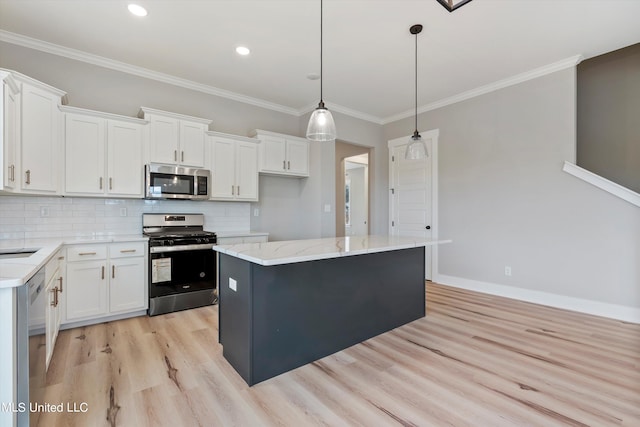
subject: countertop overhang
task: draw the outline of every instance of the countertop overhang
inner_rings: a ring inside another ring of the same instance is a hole
[[[278,265],[364,254],[389,251],[442,244],[452,242],[447,239],[435,239],[400,237],[381,235],[368,235],[366,236],[351,236],[301,240],[279,241],[260,243],[252,243],[214,246],[212,250],[231,256],[265,266]]]

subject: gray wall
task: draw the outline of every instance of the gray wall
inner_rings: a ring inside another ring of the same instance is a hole
[[[582,167],[634,191],[640,193],[640,43],[584,61],[577,66],[577,164]]]
[[[67,92],[69,105],[128,116],[136,116],[141,106],[212,119],[211,130],[240,135],[247,135],[255,128],[304,137],[309,116],[298,117],[191,90],[23,47],[0,42],[0,67],[19,72]],[[310,178],[301,179],[260,176],[260,201],[251,205],[250,220],[252,230],[269,232],[272,240],[308,238],[335,235],[335,172],[333,143],[311,145]],[[372,147],[384,147],[382,126],[334,113],[340,138]],[[380,193],[376,199],[381,212],[386,212],[386,166],[384,153],[376,166],[381,172],[372,191]],[[377,217],[373,230],[379,233],[386,233],[386,213]],[[326,203],[331,206],[331,212],[325,213],[323,208]],[[259,216],[253,216],[255,208],[259,208]]]
[[[640,308],[640,217],[638,208],[561,171],[564,160],[575,161],[576,69],[569,69],[419,115],[420,130],[439,129],[439,237],[453,239],[453,243],[440,247],[439,274],[518,288]],[[408,135],[413,127],[411,118],[385,125],[385,137],[389,140]],[[512,277],[504,276],[504,266],[512,266]]]

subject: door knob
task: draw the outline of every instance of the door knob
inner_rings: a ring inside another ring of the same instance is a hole
[[[425,228],[428,230],[432,229],[431,228],[430,224],[429,226],[428,224]]]

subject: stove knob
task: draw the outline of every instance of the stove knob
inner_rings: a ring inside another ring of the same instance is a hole
[[[168,240],[167,243],[168,245],[173,246],[174,244],[174,240]]]
[[[209,243],[209,238],[204,238],[203,241],[205,243]]]
[[[198,243],[198,244],[202,243],[202,239],[198,238],[196,239],[196,243]]]

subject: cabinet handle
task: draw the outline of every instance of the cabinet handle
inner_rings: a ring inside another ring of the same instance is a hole
[[[290,170],[290,161],[287,161],[287,165],[288,165],[287,169]]]
[[[105,266],[102,266],[101,269],[101,279],[104,280],[105,278]]]
[[[103,188],[103,177],[100,177],[99,180],[99,189],[102,190]]]
[[[181,151],[181,162],[184,162],[184,151]]]
[[[96,252],[82,252],[78,254],[81,256],[96,255]]]
[[[174,150],[174,161],[177,161],[177,150]]]
[[[121,253],[135,253],[136,251],[136,249],[126,249],[124,250],[120,250]]]
[[[61,275],[58,280],[59,280],[60,286],[59,290],[62,294],[63,290],[63,278]]]
[[[112,278],[115,278],[115,267],[116,266],[112,265]]]
[[[30,170],[26,170],[25,172],[26,176],[26,182],[24,183],[28,184],[31,184],[30,179],[31,172]]]
[[[232,195],[235,195],[235,187],[236,186],[232,185]]]
[[[57,258],[59,261],[64,260],[64,256],[61,256]]]
[[[10,168],[10,179],[13,183],[15,180],[15,165],[11,165]]]
[[[59,291],[57,287],[53,288],[55,289],[50,290],[54,295],[54,300],[49,304],[53,307],[57,307],[58,303],[58,291]]]
[[[238,184],[237,189],[237,195],[240,196],[240,187]]]
[[[286,170],[286,160],[283,160],[283,170]]]
[[[112,177],[109,177],[109,190],[112,190]]]

